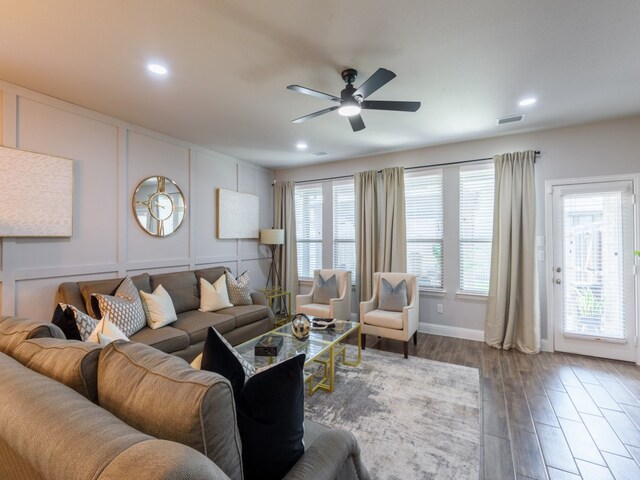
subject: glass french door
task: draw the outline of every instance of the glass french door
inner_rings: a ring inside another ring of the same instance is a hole
[[[552,283],[555,350],[560,351],[635,362],[636,340],[636,317],[634,239],[635,223],[633,182],[630,180],[553,186],[552,192],[553,238],[553,262]]]

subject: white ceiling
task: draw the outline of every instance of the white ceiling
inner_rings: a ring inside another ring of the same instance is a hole
[[[3,0],[0,12],[0,79],[267,167],[287,167],[503,134],[512,132],[560,126],[640,113],[640,0],[324,0],[106,0]],[[290,120],[334,104],[285,89],[291,83],[337,95],[344,86],[339,74],[346,66],[360,70],[357,87],[380,66],[394,71],[398,76],[369,99],[422,101],[422,108],[416,113],[363,111],[366,130],[353,133],[346,119],[334,112],[298,125]],[[165,63],[171,71],[166,79],[155,78],[144,69],[150,59]],[[496,118],[518,113],[527,115],[521,124],[496,127]],[[518,101],[530,95],[539,98],[535,107],[518,107]],[[301,139],[310,145],[306,152],[297,151],[294,144]],[[324,150],[330,154],[319,159],[311,153]]]

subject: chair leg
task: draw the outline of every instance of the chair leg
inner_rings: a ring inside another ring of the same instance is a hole
[[[418,332],[416,331],[413,336],[414,345],[418,346],[417,345],[417,334]]]
[[[408,346],[409,342],[407,341],[405,342],[404,343],[404,358],[407,359],[408,357]]]
[[[362,350],[365,350],[366,348],[366,334],[361,334],[361,346]]]

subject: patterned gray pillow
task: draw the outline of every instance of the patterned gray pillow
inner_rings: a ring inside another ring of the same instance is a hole
[[[315,279],[315,284],[313,298],[313,303],[329,305],[331,299],[338,298],[337,280],[335,274],[331,275],[328,279],[324,280],[319,273]]]
[[[252,300],[250,295],[248,270],[240,275],[236,280],[230,272],[225,271],[227,287],[230,302],[235,306],[244,305],[252,305]]]
[[[100,321],[79,310],[74,306],[66,304],[60,304],[63,310],[67,309],[71,310],[75,319],[78,330],[83,341],[87,341],[91,334]]]
[[[126,277],[122,282],[116,291],[115,296],[111,296],[102,294],[92,294],[97,298],[101,317],[109,314],[110,321],[114,324],[128,337],[129,337],[146,326],[146,317],[138,291],[130,277]]]
[[[407,298],[407,291],[406,282],[404,279],[394,287],[389,283],[386,279],[382,278],[380,283],[379,302],[378,309],[389,311],[402,312],[403,308],[408,305]]]

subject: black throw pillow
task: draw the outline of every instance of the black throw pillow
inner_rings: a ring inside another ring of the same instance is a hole
[[[72,309],[64,307],[60,304],[58,304],[53,314],[52,323],[61,329],[67,339],[72,340],[82,340]]]
[[[302,354],[258,371],[238,354],[215,329],[211,328],[208,333],[203,353],[201,369],[216,372],[229,380],[233,388],[238,418],[238,426],[242,442],[242,455],[245,480],[278,480],[284,477],[304,452],[304,383],[303,370],[306,356]]]

